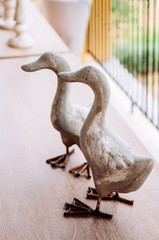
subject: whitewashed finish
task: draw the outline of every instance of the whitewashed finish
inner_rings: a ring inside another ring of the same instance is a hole
[[[17,0],[3,0],[5,1],[1,1],[1,7],[0,5],[1,12],[3,15],[1,19],[0,20],[0,28],[7,29],[9,30],[14,28],[15,24],[15,19],[14,21],[15,16]],[[2,5],[3,3],[3,7]]]
[[[31,37],[28,33],[27,30],[28,30],[28,26],[26,20],[27,8],[26,4],[26,0],[17,0],[16,17],[15,15],[16,22],[16,26],[15,24],[14,30],[16,34],[16,35],[8,40],[8,45],[12,47],[21,48],[27,48],[31,47],[34,43],[33,39]]]
[[[118,136],[114,133],[109,130],[105,122],[105,116],[106,112],[109,102],[110,94],[109,85],[107,80],[103,73],[102,73],[97,69],[91,66],[87,66],[78,71],[70,73],[59,73],[58,77],[65,82],[81,82],[86,84],[90,86],[93,91],[95,96],[93,105],[85,121],[81,130],[80,139],[80,143],[81,149],[92,170],[95,186],[98,193],[101,198],[112,192],[126,193],[130,192],[135,191],[141,187],[150,173],[152,169],[154,164],[154,160],[150,158],[144,157],[140,157],[135,155],[127,144]]]
[[[88,109],[80,106],[80,107],[74,104],[71,104],[70,99],[70,84],[66,83],[65,83],[58,78],[58,84],[56,94],[52,105],[51,114],[51,121],[56,130],[60,132],[62,140],[66,147],[69,147],[73,145],[73,144],[77,144],[79,147],[79,137],[81,128],[88,113]],[[35,71],[42,69],[49,69],[58,74],[59,72],[70,71],[70,67],[66,61],[63,57],[56,53],[50,52],[46,52],[36,61],[32,63],[28,64],[22,66],[22,70],[30,72]]]

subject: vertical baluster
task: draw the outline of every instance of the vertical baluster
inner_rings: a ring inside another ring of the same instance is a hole
[[[155,54],[156,50],[156,0],[154,0],[153,3],[152,13],[153,15],[152,36],[153,47],[152,58],[152,81],[151,85],[152,91],[151,90],[152,95],[152,99],[151,108],[152,108],[151,121],[154,122],[154,113],[155,113],[154,109],[155,105],[154,106],[155,90],[154,92],[155,84],[155,79],[156,63],[156,52]]]
[[[99,60],[100,56],[99,55],[100,51],[99,47],[100,49],[100,42],[99,27],[99,0],[95,3],[97,4],[96,7],[96,58],[99,63]]]
[[[104,56],[107,56],[108,54],[108,50],[109,52],[108,47],[108,43],[107,38],[108,40],[107,30],[107,26],[108,28],[107,23],[107,16],[108,12],[107,8],[108,10],[107,3],[108,5],[107,1],[108,2],[107,0],[103,0],[103,19],[104,23],[103,34],[103,48]],[[109,63],[109,67],[107,67],[108,72],[110,73],[111,71],[111,66]]]
[[[106,31],[106,2],[103,0],[102,1],[102,9],[103,21],[102,36],[102,47],[103,51],[104,67],[107,71],[108,70],[107,67],[107,59],[104,57],[107,56],[107,41],[105,39],[107,38],[105,37]]]
[[[107,71],[109,67],[109,74],[110,72],[112,67],[111,66],[112,61],[113,57],[114,42],[114,20],[113,7],[114,3],[113,5],[113,0],[111,2],[110,12],[111,20],[110,25],[111,23],[111,57],[109,62],[108,60]],[[106,44],[106,48],[107,50],[107,46]]]
[[[93,51],[94,37],[94,27],[93,23],[94,25],[93,20],[93,16],[94,12],[93,14],[94,8],[94,0],[93,0],[91,13],[91,17],[90,32],[90,41],[91,45],[90,43],[90,49],[93,56]]]
[[[158,75],[157,87],[156,85],[157,89],[157,127],[159,131],[159,77]]]
[[[118,50],[118,59],[120,59],[122,64],[122,66],[121,71],[119,68],[119,78],[118,80],[120,83],[123,90],[124,84],[124,59],[125,51],[124,36],[124,0],[121,0],[121,9],[120,24],[121,28],[120,26],[120,47],[121,45],[123,50],[120,57],[119,52]]]
[[[117,22],[117,4],[115,0],[113,0],[113,8],[114,6],[113,13],[113,22],[114,28],[113,43],[113,55],[112,64],[111,73],[114,79],[115,81],[116,79],[114,77],[114,76],[116,69],[116,48],[117,32],[117,27],[118,29]]]
[[[128,54],[127,67],[129,74],[130,77],[130,54],[131,50],[130,45],[131,47],[130,43],[131,44],[130,40],[131,28],[130,24],[131,14],[130,1],[128,1],[128,16],[127,23],[128,29],[127,44],[127,49],[128,53],[126,54]],[[129,77],[128,80],[128,93],[130,97],[131,91],[131,82],[129,81]]]
[[[123,16],[124,14],[123,19],[123,37],[124,49],[123,64],[124,68],[123,77],[125,89],[126,93],[127,91],[127,84],[126,80],[124,76],[126,74],[125,67],[126,63],[125,58],[126,52],[127,54],[126,49],[126,28],[127,30],[126,21],[126,14],[127,16],[126,8],[127,4],[125,0],[123,2],[123,14],[124,12]]]
[[[103,0],[100,0],[100,9],[101,19],[101,23],[100,21],[101,25],[100,27],[101,29],[101,56],[102,66],[104,66],[104,63],[106,59],[104,59],[104,57],[103,50],[104,52],[103,45],[103,30],[104,26],[103,13],[102,8],[103,10]]]
[[[108,1],[106,0],[105,1],[103,0],[103,5],[104,3],[103,10],[104,23],[103,36],[103,44],[104,56],[108,57],[107,56],[108,52],[108,43],[107,38],[108,40],[107,27],[108,29],[107,22],[108,6]],[[111,66],[109,64],[109,70],[108,70],[110,74],[111,68],[110,70]]]
[[[157,69],[157,73],[156,86],[156,88],[157,102],[156,107],[157,109],[156,114],[157,116],[156,117],[157,121],[156,126],[158,129],[159,131],[159,55],[157,54],[157,64],[156,63],[157,67],[156,65]],[[159,16],[157,13],[156,15],[157,19],[156,23],[157,27],[157,33],[158,33],[159,33]],[[156,52],[159,53],[159,46],[158,47],[159,39],[159,34],[158,34],[157,35],[156,39],[157,41],[157,47],[158,51]],[[157,5],[156,7],[156,11],[158,11],[159,7],[159,3],[157,0],[156,5]]]
[[[127,13],[128,15],[127,8],[127,2],[128,1],[124,0],[124,24],[123,22],[124,26],[124,46],[125,50],[124,55],[124,59],[123,63],[124,67],[124,73],[127,74],[126,70],[127,66],[126,67],[127,62],[126,59],[127,49],[126,51],[127,47]],[[124,76],[124,81],[126,93],[128,94],[128,88],[127,77],[126,80]]]
[[[4,10],[3,11],[3,18],[0,19],[0,28],[7,29],[9,30],[14,28],[15,24],[15,19],[14,21],[15,14],[16,4],[16,0],[4,0],[3,3]]]
[[[133,38],[134,54],[134,67],[133,74],[134,72],[133,76],[134,75],[133,79],[134,87],[134,104],[137,104],[137,53],[138,55],[137,48],[137,9],[138,11],[137,6],[137,1],[139,0],[134,0],[134,2],[133,11],[134,11],[133,18],[134,25],[133,36],[134,34]]]
[[[120,9],[120,4],[119,2],[119,6],[117,2],[115,4],[115,8],[114,13],[115,11],[114,15],[115,13],[115,38],[114,51],[115,61],[115,65],[113,62],[112,71],[113,76],[115,72],[116,77],[118,74],[117,69],[117,60],[116,62],[117,58],[117,39],[119,38],[118,36],[119,26],[118,28],[119,20],[118,12]],[[113,77],[115,77],[114,79],[117,80],[116,78],[114,75]]]
[[[102,57],[102,22],[101,7],[101,0],[99,0],[98,6],[99,10],[98,9],[99,13],[99,20],[98,24],[99,30],[99,60],[101,64],[103,60]]]
[[[110,58],[112,54],[112,43],[111,38],[112,34],[111,36],[112,28],[112,18],[111,20],[112,16],[112,1],[110,0],[108,2],[108,26],[107,30],[108,29],[107,33],[108,37],[108,49],[107,58]]]
[[[149,49],[149,0],[147,0],[147,23],[146,21],[147,26],[147,30],[146,45],[146,115],[148,118],[148,105],[149,101],[148,96],[148,92],[149,76],[149,56],[150,58]]]
[[[92,13],[92,53],[94,57],[95,54],[95,0],[93,0]]]
[[[92,53],[92,12],[93,2],[91,8],[90,19],[88,29],[88,52],[91,53]]]
[[[113,73],[112,72],[112,67],[113,69],[112,64],[114,57],[114,49],[115,33],[115,21],[114,6],[114,0],[112,0],[111,3],[111,29],[112,27],[111,36],[111,40],[112,40],[111,44],[112,50],[111,55],[111,59],[109,65],[108,64],[109,70],[109,74]],[[106,44],[106,48],[107,50],[107,46]],[[107,12],[107,7],[106,10]]]
[[[142,88],[142,104],[141,109],[145,115],[145,84],[146,86],[145,82],[145,78],[146,66],[145,67],[146,63],[146,50],[145,35],[146,37],[145,28],[145,24],[146,20],[145,15],[146,10],[145,12],[146,7],[144,6],[146,6],[145,1],[141,1],[142,7],[141,6],[142,12],[142,34],[141,38],[142,36],[141,47],[141,57],[142,61],[140,67],[141,80]]]
[[[20,48],[27,48],[32,46],[33,45],[33,41],[29,34],[27,33],[28,27],[27,23],[26,22],[26,16],[27,10],[26,1],[24,0],[17,0],[16,17],[15,16],[16,21],[16,25],[14,29],[15,33],[16,31],[16,36],[12,38],[9,39],[8,44],[10,46]]]
[[[139,68],[139,64],[141,64],[139,56],[140,56],[140,1],[137,1],[137,39],[136,37],[137,45],[136,43],[137,47],[136,45],[137,51],[137,58],[136,60],[137,64],[136,68],[137,82],[137,91],[136,100],[139,106],[141,105],[140,102],[139,95],[140,97],[140,81]]]
[[[131,26],[131,75],[132,73],[131,82],[131,99],[132,103],[131,112],[133,112],[134,102],[134,71],[135,67],[134,62],[135,58],[134,41],[134,27],[135,29],[134,24],[134,0],[132,0],[131,3],[131,24],[130,22]]]
[[[4,4],[3,1],[4,0],[0,0],[0,18],[2,18],[4,13],[4,5],[2,4]]]
[[[151,89],[152,87],[152,104],[151,109],[152,107],[152,112],[151,119],[154,124],[154,113],[156,113],[155,109],[153,108],[155,108],[154,101],[155,96],[156,98],[155,93],[155,81],[156,83],[155,79],[156,65],[156,0],[154,0],[153,5],[153,18],[152,35],[153,48],[152,59],[152,84]]]
[[[96,0],[95,3],[95,56],[97,60],[98,58],[97,59],[98,54],[98,17],[97,13],[98,15],[97,8],[98,0]]]
[[[157,74],[157,81],[155,82],[157,82],[156,86],[157,90],[156,88],[157,94],[157,127],[159,131],[159,57],[158,59],[158,66],[156,67],[158,67],[157,71],[158,69]]]
[[[96,59],[96,1],[98,0],[94,0],[94,56]]]

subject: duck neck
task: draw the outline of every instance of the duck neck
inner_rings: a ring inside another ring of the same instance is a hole
[[[52,114],[55,115],[55,114],[59,116],[59,114],[64,113],[69,106],[70,104],[69,95],[70,97],[70,84],[64,82],[59,79],[61,78],[58,78],[57,88],[54,100],[53,99],[52,110]],[[61,61],[57,61],[57,65],[56,66],[51,68],[51,70],[53,70],[57,75],[60,72],[65,72],[63,71],[70,72],[70,68],[68,64],[61,59],[59,60]]]
[[[86,127],[87,128],[92,126],[95,125],[101,126],[104,121],[105,123],[105,117],[107,109],[109,102],[110,96],[110,92],[109,85],[107,79],[103,78],[105,79],[100,78],[98,82],[93,82],[93,81],[88,84],[92,89],[94,93],[94,101],[92,107],[84,124]]]
[[[54,109],[58,110],[60,108],[65,109],[66,105],[67,107],[70,101],[69,99],[70,93],[70,85],[67,83],[62,82],[58,77],[58,83],[55,97],[53,103],[53,105]]]

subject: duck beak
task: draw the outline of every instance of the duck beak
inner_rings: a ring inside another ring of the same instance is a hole
[[[39,70],[43,68],[41,61],[38,59],[37,61],[27,64],[21,66],[22,70],[26,71],[27,72],[31,72]]]

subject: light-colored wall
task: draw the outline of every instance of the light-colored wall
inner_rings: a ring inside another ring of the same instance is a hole
[[[53,1],[43,0],[43,10],[44,14],[48,20],[60,36],[65,42],[73,53],[79,57],[81,57],[84,45],[85,38],[87,30],[91,4],[91,0],[67,1]]]

